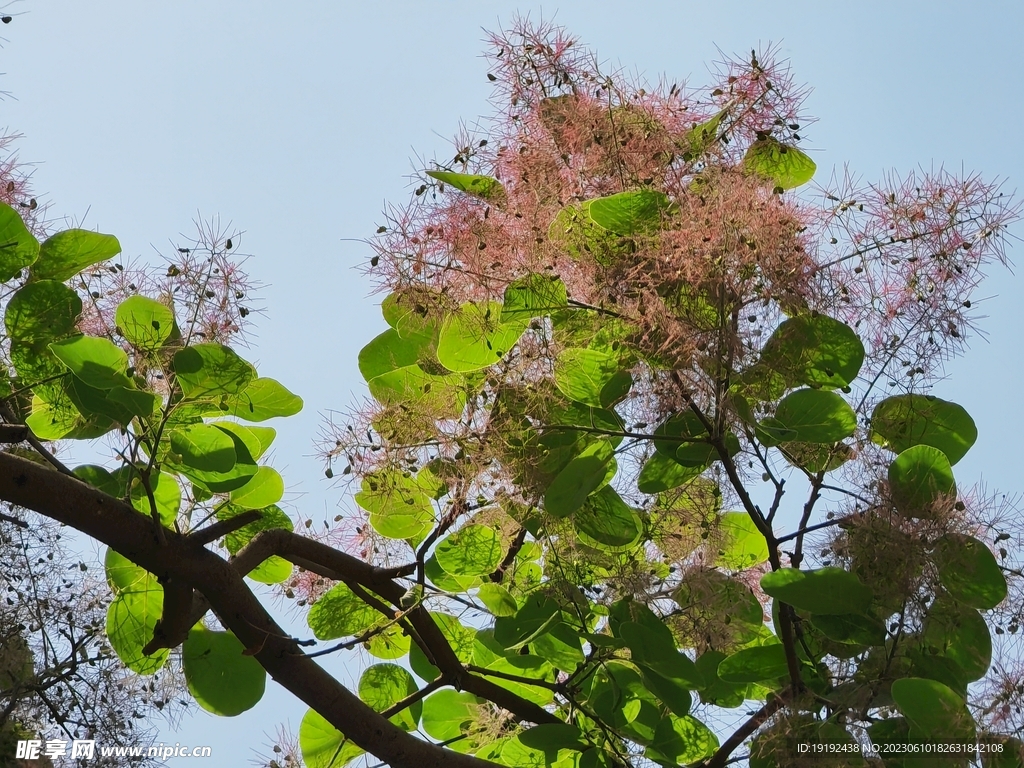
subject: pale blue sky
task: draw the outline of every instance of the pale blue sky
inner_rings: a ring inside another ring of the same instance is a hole
[[[278,378],[306,399],[304,413],[280,423],[274,465],[284,473],[295,508],[318,519],[340,501],[309,454],[323,411],[348,406],[365,391],[355,365],[357,351],[384,326],[366,280],[354,269],[371,255],[357,240],[373,233],[386,200],[405,201],[415,156],[449,155],[447,136],[489,110],[480,29],[508,22],[517,10],[558,20],[598,51],[601,59],[656,81],[661,73],[700,84],[719,50],[738,54],[772,41],[813,90],[807,107],[820,121],[804,132],[823,178],[846,162],[868,182],[889,170],[939,165],[1007,178],[1009,191],[1024,183],[1024,89],[1019,52],[1024,13],[1015,2],[940,3],[903,0],[848,2],[615,2],[569,0],[541,7],[501,1],[335,2],[272,3],[250,0],[151,2],[124,1],[20,0],[6,7],[16,15],[0,53],[0,88],[14,94],[0,102],[0,125],[26,134],[19,146],[22,159],[36,162],[35,187],[52,205],[53,213],[118,236],[127,256],[155,257],[180,232],[191,234],[193,217],[218,215],[245,231],[240,250],[255,254],[249,270],[267,286],[253,347],[262,374]],[[998,268],[982,290],[991,344],[976,339],[968,357],[949,366],[950,377],[935,393],[963,403],[979,423],[980,443],[956,468],[962,486],[978,478],[1010,492],[1021,487],[1017,458],[1024,422],[1018,378],[1024,311],[1021,280]],[[213,745],[216,765],[244,765],[280,721],[297,727],[305,707],[271,684],[257,709],[227,721],[200,713],[164,740]],[[354,664],[340,674],[350,684],[359,674]]]

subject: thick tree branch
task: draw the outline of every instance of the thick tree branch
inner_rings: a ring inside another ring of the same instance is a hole
[[[168,530],[165,545],[159,545],[151,520],[131,507],[74,478],[56,472],[16,456],[0,452],[0,499],[35,511],[70,526],[102,542],[162,579],[179,579],[203,593],[218,616],[277,682],[318,712],[355,743],[395,767],[436,768],[480,768],[493,763],[443,749],[416,738],[379,715],[304,654],[298,644],[277,625],[234,568],[221,557]]]
[[[699,768],[724,768],[728,763],[732,752],[736,749],[770,717],[785,705],[786,701],[783,697],[773,696],[729,737],[711,757],[699,764]]]

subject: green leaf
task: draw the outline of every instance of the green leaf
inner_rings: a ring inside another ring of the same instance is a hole
[[[652,190],[639,190],[625,192],[590,200],[587,211],[591,220],[604,229],[622,236],[631,236],[655,231],[660,228],[663,218],[673,208],[669,198],[663,193]]]
[[[501,540],[497,532],[492,528],[480,525],[468,525],[443,539],[437,544],[435,555],[440,566],[448,573],[457,576],[474,576],[487,574],[493,572],[501,562],[503,551]]]
[[[136,349],[148,351],[159,349],[174,331],[175,319],[171,309],[158,301],[147,297],[137,295],[128,298],[119,305],[115,314],[115,320],[118,331]]]
[[[569,399],[596,407],[608,407],[624,397],[632,386],[633,380],[631,374],[620,370],[620,355],[595,349],[583,348],[566,348],[559,353],[555,361],[554,377],[556,386]]]
[[[172,451],[181,456],[181,462],[192,468],[205,471],[227,472],[234,466],[236,459],[233,440],[228,434],[214,426],[201,423],[178,428],[170,432],[169,438]]]
[[[232,504],[245,509],[260,509],[275,504],[280,501],[284,493],[284,481],[280,474],[273,468],[266,466],[260,466],[252,477],[242,486],[229,492]]]
[[[358,684],[358,696],[376,712],[382,712],[418,690],[417,686],[410,673],[397,664],[374,664],[363,671]],[[391,721],[406,731],[415,730],[418,726],[423,707],[423,701],[418,701],[391,717]]]
[[[131,382],[125,374],[128,367],[128,356],[122,349],[105,338],[79,335],[62,341],[49,343],[48,348],[72,373],[88,386],[103,390],[110,389],[117,386],[131,386]]]
[[[47,280],[27,283],[9,299],[4,320],[8,335],[14,340],[28,343],[47,342],[64,337],[74,331],[76,322],[82,310],[82,302],[77,293],[60,282]],[[3,258],[0,254],[0,264]]]
[[[100,490],[108,495],[119,499],[125,497],[127,490],[127,476],[123,469],[113,473],[98,465],[83,465],[73,469],[73,474],[81,480]]]
[[[988,625],[976,609],[958,603],[948,595],[940,594],[929,609],[921,640],[923,649],[927,654],[945,657],[955,662],[963,671],[963,679],[965,683],[981,679],[986,673],[991,663],[992,643]]]
[[[404,658],[409,652],[411,645],[411,639],[398,624],[392,624],[370,638],[364,646],[370,655],[378,659],[389,660]]]
[[[231,555],[235,555],[260,531],[275,528],[279,528],[291,531],[293,527],[292,521],[285,512],[274,504],[258,510],[262,513],[260,518],[227,535],[223,543]],[[272,584],[280,583],[290,578],[293,568],[293,564],[274,554],[246,576],[259,583]],[[229,503],[218,508],[217,517],[221,520],[230,519],[247,510]]]
[[[33,278],[66,281],[86,268],[115,256],[121,252],[121,247],[116,237],[80,229],[70,229],[58,233],[50,237],[39,246],[38,258],[32,266],[31,271]]]
[[[642,533],[642,525],[633,509],[623,501],[619,494],[610,486],[606,485],[601,490],[589,497],[584,505],[576,514],[573,519],[576,530],[598,543],[612,547],[632,545]]]
[[[504,300],[500,318],[502,323],[529,321],[538,317],[545,317],[568,306],[568,299],[565,285],[558,277],[532,273],[509,284],[504,293]]]
[[[383,536],[396,539],[415,539],[425,534],[434,523],[434,510],[430,498],[413,477],[394,470],[387,469],[376,472],[363,478],[361,491],[355,495],[355,502],[369,513],[369,520],[374,529]]]
[[[5,203],[0,203],[0,282],[7,282],[24,268],[33,264],[38,257],[40,246],[38,242],[28,229],[18,212]]]
[[[518,610],[518,603],[508,590],[499,584],[493,583],[484,583],[479,587],[478,597],[495,617],[513,617]]]
[[[427,170],[427,175],[443,183],[474,196],[493,202],[502,202],[505,198],[505,189],[498,180],[488,176],[432,170]]]
[[[992,553],[984,543],[970,536],[948,533],[936,541],[935,556],[941,582],[951,596],[964,605],[983,610],[993,609],[1007,597],[1007,583]]]
[[[741,512],[727,512],[719,520],[719,530],[722,537],[719,543],[715,565],[732,570],[743,570],[767,561],[768,557],[768,547],[763,535],[758,530],[748,514]]]
[[[812,179],[817,165],[805,154],[794,147],[788,146],[771,137],[766,137],[756,141],[750,146],[743,159],[742,164],[748,171],[769,178],[778,188],[789,189],[800,186]]]
[[[449,689],[443,689],[428,696],[423,703],[422,718],[422,729],[431,737],[440,741],[446,741],[461,735],[462,727],[476,721],[479,712],[481,700],[472,694],[459,692]]]
[[[256,375],[254,368],[228,347],[214,343],[205,343],[187,347],[176,352],[173,358],[172,365],[178,383],[181,387],[185,398],[189,400],[200,400],[217,396],[238,394],[247,388]],[[247,419],[244,411],[232,414]]]
[[[33,396],[31,413],[26,419],[26,424],[32,431],[35,436],[43,440],[57,440],[65,437],[79,426],[81,422],[80,414],[71,402],[66,399],[63,403],[51,404],[46,402],[37,396]]]
[[[806,388],[793,391],[781,401],[776,409],[775,418],[784,428],[792,430],[796,433],[794,440],[811,443],[835,443],[853,434],[857,427],[856,415],[851,406],[841,397],[833,392],[817,389]]]
[[[347,738],[321,715],[313,709],[309,709],[301,721],[298,737],[302,759],[307,768],[342,768],[365,752]]]
[[[654,494],[681,486],[704,472],[702,467],[685,467],[677,462],[674,458],[656,451],[645,463],[638,477],[637,486],[642,493]]]
[[[588,745],[581,730],[575,726],[565,723],[547,723],[535,726],[519,733],[516,738],[523,744],[533,749],[540,750],[553,759],[560,750],[583,751]]]
[[[142,649],[152,640],[157,621],[161,618],[163,602],[163,588],[153,579],[144,590],[126,591],[116,596],[108,608],[106,624],[106,630],[111,646],[125,665],[136,673],[143,675],[153,674],[165,664],[169,654],[169,649],[162,649],[149,656],[143,655]]]
[[[245,426],[232,421],[216,421],[209,424],[235,436],[243,443],[251,459],[258,460],[269,448],[276,436],[276,429],[268,427]]]
[[[213,493],[228,493],[246,484],[257,473],[258,468],[243,439],[232,430],[213,424],[231,438],[233,442],[236,460],[234,465],[228,472],[215,472],[198,470],[182,465],[174,465],[174,468],[186,476],[195,484]]]
[[[421,345],[426,345],[436,341],[439,330],[437,319],[431,310],[439,307],[443,301],[439,293],[426,288],[412,288],[394,292],[385,297],[381,305],[382,314],[388,325],[395,329],[403,340],[412,340]]]
[[[171,474],[162,472],[150,475],[149,481],[158,514],[162,523],[168,527],[173,527],[181,504],[181,491],[176,478]],[[132,481],[130,492],[130,500],[133,507],[146,516],[150,516],[152,508],[148,493],[140,477],[136,476]]]
[[[827,567],[815,570],[803,571],[793,568],[787,568],[765,574],[761,579],[761,588],[770,596],[799,610],[821,615],[856,614],[864,613],[870,605],[873,592],[852,573],[841,568]]]
[[[862,365],[865,353],[863,344],[858,336],[848,325],[824,315],[812,314],[798,316],[785,320],[766,342],[761,354],[761,361],[782,375],[790,386],[803,384],[814,387],[843,387],[852,384]]]
[[[462,577],[450,574],[441,567],[436,558],[433,554],[425,560],[424,569],[425,576],[434,586],[443,591],[455,594],[461,593],[480,585],[482,581],[481,576],[468,576]]]
[[[464,373],[484,369],[500,361],[516,345],[527,324],[523,321],[500,323],[502,305],[498,302],[484,302],[479,304],[465,304],[446,318],[441,328],[437,349],[437,359],[447,370]]]
[[[927,445],[944,452],[951,465],[955,465],[976,442],[978,434],[974,421],[962,406],[928,395],[909,394],[886,398],[873,409],[871,420],[872,440],[898,453],[918,445]]]
[[[851,613],[839,615],[811,615],[810,620],[814,627],[829,639],[842,643],[869,646],[879,646],[885,642],[886,632],[884,624],[877,619],[867,615]]]
[[[683,159],[691,160],[699,158],[718,138],[718,132],[723,118],[726,114],[725,109],[704,122],[696,125],[687,133],[684,142],[679,146],[691,157]]]
[[[717,672],[722,681],[729,683],[755,683],[772,680],[788,675],[788,667],[783,646],[777,643],[769,645],[742,649],[724,659],[719,665]]]
[[[143,593],[151,591],[162,593],[162,587],[158,582],[155,576],[108,546],[104,561],[106,578],[115,596],[124,593]]]
[[[975,741],[975,725],[963,699],[948,687],[936,681],[920,678],[902,678],[892,682],[892,694],[897,706],[911,725],[911,736],[938,741]]]
[[[544,507],[547,512],[559,518],[564,517],[580,508],[590,495],[607,483],[616,470],[613,447],[609,440],[600,439],[591,443],[578,455],[570,461],[552,481],[544,497]]]
[[[726,708],[734,708],[739,706],[744,702],[747,684],[727,683],[718,676],[718,667],[726,657],[725,653],[709,649],[696,659],[695,666],[703,681],[700,687],[700,697],[702,702]]]
[[[645,756],[665,766],[680,766],[695,763],[714,754],[719,746],[718,737],[705,725],[690,715],[682,716],[666,715],[656,727],[653,741],[645,749]]]
[[[367,382],[376,377],[399,368],[416,364],[420,358],[420,353],[423,347],[422,340],[417,338],[403,339],[395,329],[389,328],[369,342],[358,354],[358,365],[360,372]]]
[[[253,656],[244,654],[245,647],[233,633],[225,631],[212,631],[198,625],[191,630],[182,648],[182,664],[189,691],[203,709],[221,716],[235,716],[254,707],[264,695],[267,673]]]
[[[271,418],[292,416],[300,412],[303,406],[303,400],[273,378],[259,377],[249,383],[241,393],[227,399],[226,408],[227,414],[251,422],[260,422]]]
[[[427,373],[418,365],[409,365],[380,374],[367,382],[371,395],[380,402],[386,405],[413,402],[441,417],[456,417],[462,413],[466,400],[465,377],[458,375],[435,375]]]
[[[956,486],[949,460],[941,450],[927,445],[918,445],[902,451],[890,465],[888,472],[890,491],[897,510],[910,517],[929,518],[934,516],[933,504],[943,498],[956,494]]]
[[[356,596],[346,584],[340,582],[316,601],[310,609],[306,622],[318,640],[331,640],[341,637],[357,635],[370,628],[380,616],[375,609],[368,605],[360,598]]]

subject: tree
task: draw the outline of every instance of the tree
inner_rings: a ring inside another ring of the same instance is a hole
[[[585,50],[559,30],[521,25],[492,39],[491,74],[498,112],[485,137],[465,132],[451,161],[426,171],[409,207],[391,210],[371,244],[387,331],[367,344],[357,361],[372,396],[345,424],[325,427],[326,475],[351,480],[363,518],[322,534],[297,534],[279,506],[284,480],[261,460],[275,434],[260,422],[294,414],[303,404],[284,384],[261,376],[228,345],[248,311],[228,239],[212,238],[203,257],[185,248],[148,296],[106,261],[119,251],[112,236],[69,229],[39,244],[13,209],[3,209],[0,276],[10,287],[5,313],[9,361],[7,436],[29,440],[46,464],[0,453],[0,498],[72,526],[110,546],[108,638],[124,663],[143,676],[179,657],[195,701],[220,715],[243,711],[261,697],[267,672],[311,707],[298,733],[304,762],[317,768],[345,765],[367,751],[393,766],[727,764],[745,753],[751,766],[796,765],[810,749],[836,765],[865,764],[854,743],[893,743],[931,763],[967,764],[981,744],[984,765],[1020,765],[1024,669],[1016,645],[1022,609],[1019,515],[956,485],[952,469],[978,438],[966,410],[932,393],[944,360],[961,351],[973,323],[971,297],[988,263],[1004,260],[1004,232],[1018,208],[995,184],[945,173],[904,177],[856,190],[848,180],[814,195],[791,192],[813,179],[815,164],[800,148],[801,92],[770,49],[726,64],[706,91],[636,85],[602,73]],[[245,578],[276,584],[305,605],[314,640],[287,637],[247,586]],[[117,468],[63,466],[44,440],[111,439],[123,461]],[[317,665],[314,657],[363,646],[377,659],[351,692]],[[206,547],[221,540],[231,558]]]
[[[170,716],[187,703],[175,695],[182,687],[171,671],[145,678],[129,673],[106,642],[105,623],[109,591],[104,581],[93,577],[87,565],[67,550],[64,528],[51,519],[29,513],[28,521],[0,512],[0,581],[3,601],[0,613],[0,766],[13,765],[17,740],[33,739],[70,741],[76,738],[93,738],[110,747],[128,746],[152,739],[152,717],[159,712]],[[0,135],[0,150],[6,154],[0,165],[0,200],[17,207],[26,226],[38,237],[46,238],[45,206],[37,204],[29,180],[11,147],[17,135]],[[112,766],[128,764],[121,755],[95,763]],[[149,757],[133,757],[130,765],[155,764]],[[38,458],[37,452],[21,451],[22,456]]]

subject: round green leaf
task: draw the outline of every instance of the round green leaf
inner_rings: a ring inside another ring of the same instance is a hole
[[[437,357],[442,366],[453,372],[470,372],[483,369],[500,361],[515,345],[525,329],[526,323],[522,321],[504,323],[500,322],[502,307],[500,302],[485,302],[480,304],[465,304],[446,318],[441,328],[437,349]]]
[[[170,432],[169,437],[172,452],[181,456],[181,462],[187,466],[203,471],[227,472],[234,466],[236,459],[233,440],[228,434],[215,426],[199,423],[179,428]]]
[[[637,488],[643,493],[654,494],[677,487],[686,483],[702,473],[703,467],[691,467],[682,465],[672,457],[656,451],[651,456],[644,464],[637,481]]]
[[[276,430],[269,427],[246,426],[230,421],[215,421],[208,424],[237,437],[245,446],[251,459],[258,460],[269,448],[276,436]]]
[[[115,256],[121,252],[121,247],[116,237],[80,229],[70,229],[58,233],[50,237],[39,246],[39,255],[31,270],[33,277],[39,279],[68,280],[86,268]]]
[[[903,514],[911,517],[926,518],[933,516],[932,505],[943,497],[956,494],[956,487],[949,459],[941,450],[927,445],[918,445],[902,451],[890,465],[888,473],[891,494],[897,509]]]
[[[369,342],[358,354],[358,367],[365,380],[369,382],[373,378],[402,367],[413,365],[418,362],[423,343],[420,338],[403,339],[395,329],[389,328]]]
[[[741,512],[729,512],[722,515],[719,521],[719,529],[721,536],[718,546],[715,564],[731,570],[739,570],[746,569],[767,561],[768,557],[768,547],[763,535],[758,530],[748,514]]]
[[[800,186],[812,178],[816,169],[816,164],[806,154],[792,146],[788,146],[769,136],[758,140],[751,144],[742,161],[742,165],[751,172],[769,178],[778,188],[789,189]]]
[[[821,615],[811,615],[810,620],[814,627],[828,638],[841,643],[870,646],[881,645],[885,642],[886,630],[882,622],[870,616],[861,614]]]
[[[147,675],[155,673],[164,665],[169,655],[169,649],[162,649],[149,656],[143,655],[142,650],[152,639],[157,622],[161,618],[163,603],[163,588],[154,580],[149,583],[150,588],[139,591],[126,591],[117,595],[108,608],[106,624],[106,630],[111,646],[125,665],[138,674]]]
[[[627,372],[620,371],[620,356],[611,352],[586,348],[566,348],[559,353],[555,361],[554,378],[557,388],[569,399],[596,407],[607,407],[620,399],[627,393],[632,384],[632,376]]]
[[[645,751],[645,755],[663,765],[690,765],[713,755],[719,746],[718,738],[707,726],[692,716],[678,716],[670,714],[665,716],[657,726],[653,740]]]
[[[618,235],[630,236],[659,230],[663,217],[671,210],[671,202],[665,194],[654,190],[639,190],[620,193],[588,201],[587,211],[591,220],[602,228]]]
[[[181,504],[181,489],[174,475],[164,472],[160,472],[150,476],[149,480],[155,503],[156,509],[162,523],[168,527],[173,527]],[[135,477],[132,481],[130,492],[130,500],[133,507],[144,515],[148,516],[152,515],[152,506],[145,486],[140,477]]]
[[[718,666],[718,677],[728,683],[753,683],[772,680],[788,675],[788,667],[784,650],[782,644],[772,644],[765,646],[757,646],[740,650],[724,659]]]
[[[173,332],[175,319],[171,309],[158,301],[147,297],[137,295],[128,298],[119,305],[115,314],[115,320],[119,333],[137,349],[149,351],[159,349]]]
[[[812,314],[794,317],[786,320],[778,327],[766,343],[761,354],[761,362],[781,374],[789,385],[805,384],[814,387],[843,387],[852,384],[863,363],[865,350],[860,338],[848,325],[824,315]]]
[[[977,610],[957,602],[948,595],[940,594],[930,608],[925,623],[921,641],[924,650],[928,655],[945,657],[956,663],[963,670],[963,683],[981,679],[986,673],[991,663],[992,651],[991,635],[987,623]]]
[[[217,343],[204,343],[187,347],[175,353],[172,364],[177,381],[181,388],[186,399],[193,400],[208,399],[216,396],[237,394],[245,390],[255,377],[255,370],[249,363],[243,360],[230,348]],[[241,412],[231,414],[246,418],[244,408]]]
[[[292,416],[301,411],[303,404],[302,399],[291,392],[276,380],[271,378],[261,377],[251,381],[244,389],[236,395],[228,398],[225,404],[227,414],[251,422],[260,422],[271,418]]]
[[[365,752],[347,738],[315,710],[309,709],[301,721],[298,737],[303,761],[308,768],[342,768]]]
[[[615,473],[614,448],[609,440],[600,439],[591,443],[565,466],[550,484],[544,497],[544,507],[547,512],[559,518],[566,516],[580,508],[592,493],[606,484]]]
[[[425,173],[431,177],[454,188],[485,200],[500,202],[505,198],[505,190],[499,181],[493,177],[436,170],[430,170]]]
[[[106,338],[78,335],[65,340],[49,344],[50,351],[79,379],[87,385],[98,389],[105,390],[118,386],[129,386],[130,382],[125,373],[128,367],[128,358],[125,352]]]
[[[346,636],[357,635],[370,628],[380,616],[377,611],[355,595],[346,584],[340,582],[314,603],[307,617],[307,622],[318,640],[329,640]]]
[[[232,632],[213,631],[197,626],[191,630],[182,648],[183,669],[189,690],[203,709],[222,716],[235,716],[254,707],[263,696],[266,682],[266,672],[254,657],[244,653],[245,648]]]
[[[478,715],[481,700],[472,694],[459,692],[449,689],[443,689],[428,696],[423,703],[422,716],[422,728],[428,735],[440,741],[444,741],[455,738],[461,734],[463,726],[475,721]]]
[[[116,551],[108,547],[105,557],[105,570],[107,581],[115,595],[130,592],[144,593],[151,591],[162,593],[162,588],[155,576],[131,561]]]
[[[835,567],[827,567],[816,570],[804,571],[793,568],[785,568],[765,574],[760,581],[762,589],[770,596],[799,610],[825,615],[864,613],[870,605],[873,592],[851,572]]]
[[[411,694],[417,692],[417,686],[411,674],[405,669],[394,664],[376,664],[369,667],[363,672],[358,685],[358,696],[367,704],[377,712],[382,712]],[[418,701],[391,717],[391,721],[406,731],[415,730],[418,726],[423,707],[422,701]]]
[[[255,473],[244,485],[230,492],[231,503],[237,506],[248,509],[260,509],[276,503],[283,497],[284,489],[283,477],[274,469],[267,466],[260,466]]]
[[[392,624],[379,633],[374,635],[365,645],[367,651],[370,655],[383,660],[400,659],[409,653],[411,645],[411,639],[398,624]]]
[[[574,526],[578,532],[601,544],[613,547],[632,545],[642,533],[642,526],[634,510],[624,502],[617,492],[610,486],[606,485],[601,490],[589,497],[584,505],[573,517]]]
[[[892,696],[897,706],[911,725],[911,735],[938,741],[973,741],[975,737],[975,725],[963,699],[948,687],[936,681],[922,678],[902,678],[892,682]]]
[[[503,323],[514,321],[529,321],[537,317],[545,317],[556,311],[564,309],[568,306],[565,284],[557,277],[534,273],[510,283],[505,291],[501,317]]]
[[[475,576],[493,572],[501,561],[503,554],[503,549],[499,535],[494,529],[480,525],[468,525],[441,540],[437,545],[435,553],[439,565],[448,573],[457,576]]]
[[[898,453],[918,445],[927,445],[942,451],[952,466],[956,464],[976,442],[978,434],[974,421],[962,406],[930,395],[909,394],[886,398],[874,408],[871,419],[872,439]]]
[[[936,542],[935,556],[941,582],[951,596],[964,605],[983,610],[993,609],[1007,597],[1007,583],[992,553],[984,543],[972,537],[951,533],[945,535]]]
[[[39,253],[40,245],[28,229],[17,211],[5,203],[0,203],[0,282],[7,282],[22,270],[35,262]]]
[[[383,536],[396,539],[415,539],[425,534],[434,523],[434,510],[430,498],[412,476],[393,470],[383,470],[363,478],[361,491],[355,495],[355,502],[369,513],[369,520],[374,529]]]
[[[82,302],[77,293],[59,281],[44,280],[28,283],[19,289],[9,300],[4,318],[7,332],[11,339],[28,343],[58,339],[74,331],[76,322],[82,310]]]
[[[782,426],[795,432],[794,440],[811,443],[835,443],[853,434],[857,427],[856,415],[851,406],[839,395],[825,390],[807,388],[794,391],[785,397],[779,404],[774,417]]]
[[[511,617],[518,611],[518,603],[508,590],[499,584],[493,583],[484,583],[479,587],[478,597],[495,617]]]

